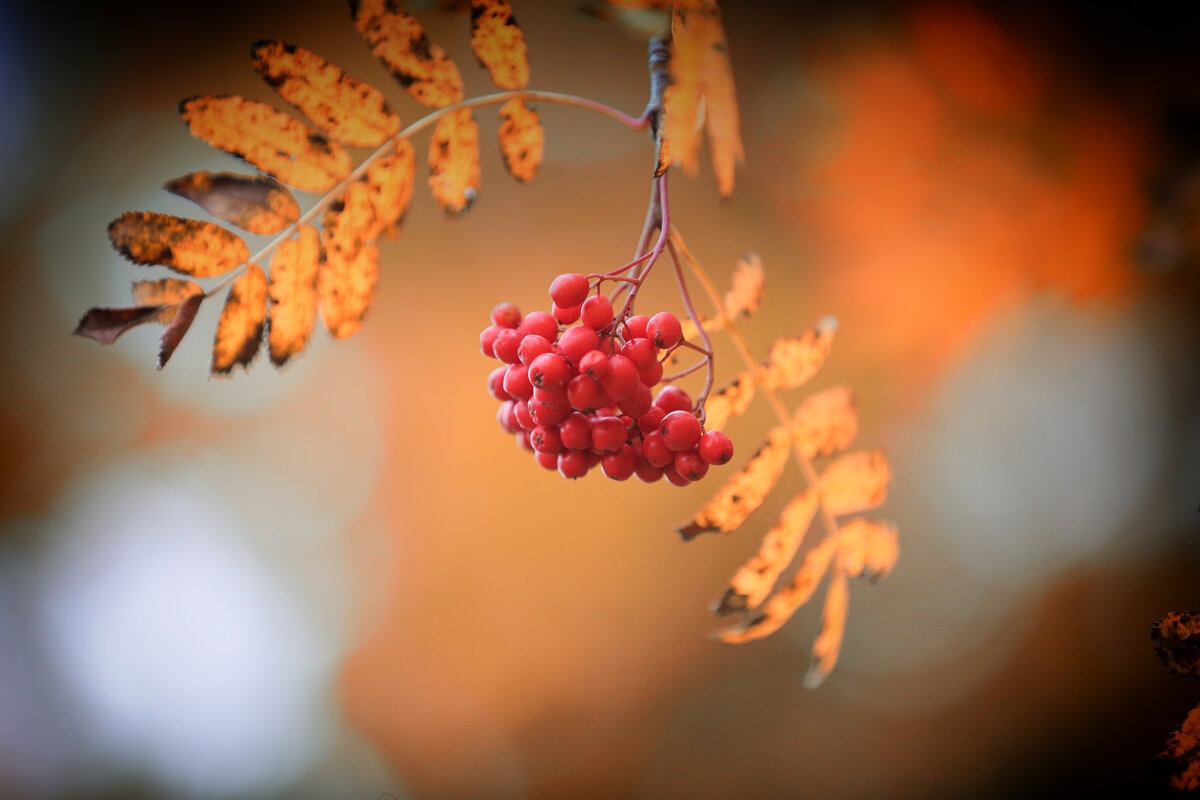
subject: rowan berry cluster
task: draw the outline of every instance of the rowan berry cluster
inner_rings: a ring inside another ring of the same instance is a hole
[[[669,312],[616,319],[611,301],[582,274],[562,274],[550,286],[552,312],[533,311],[523,317],[515,304],[504,302],[492,309],[491,324],[480,333],[480,352],[504,363],[489,374],[488,392],[502,403],[496,415],[502,430],[515,435],[521,447],[533,452],[537,463],[570,479],[579,478],[598,465],[609,478],[623,481],[636,474],[645,483],[664,478],[678,487],[703,478],[710,466],[727,463],[733,455],[732,441],[720,431],[705,431],[687,391],[668,383],[654,397],[651,390],[663,381],[663,361],[684,342],[679,318]]]

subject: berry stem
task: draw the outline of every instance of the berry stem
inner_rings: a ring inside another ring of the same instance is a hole
[[[700,411],[701,422],[705,421],[706,412],[705,403],[713,385],[714,379],[714,364],[713,349],[711,341],[701,319],[696,312],[687,287],[679,257],[675,247],[672,241],[679,236],[672,230],[669,242],[669,250],[675,269],[676,276],[681,295],[690,318],[695,325],[704,344],[703,349],[685,342],[688,346],[705,353],[707,366],[708,366],[704,388],[696,400],[696,406]]]
[[[714,285],[695,257],[691,254],[678,231],[674,229],[671,233],[672,255],[682,257],[697,278],[711,302],[759,390],[767,400],[777,421],[788,433],[792,443],[793,457],[803,476],[806,483],[817,495],[822,523],[826,531],[826,539],[837,536],[838,527],[825,501],[815,469],[801,451],[793,433],[793,428],[790,417],[776,392],[767,385],[763,378],[764,370],[754,358],[748,346],[738,330],[733,319],[726,314],[722,300]]]

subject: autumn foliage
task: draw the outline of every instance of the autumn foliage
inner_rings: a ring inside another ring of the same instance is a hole
[[[779,629],[828,577],[821,626],[806,683],[816,687],[836,664],[845,627],[851,578],[880,579],[892,571],[898,556],[898,533],[888,522],[860,516],[883,503],[891,476],[888,458],[878,449],[848,450],[859,431],[854,393],[841,385],[812,394],[789,408],[782,397],[812,380],[829,356],[837,323],[827,318],[807,332],[775,341],[761,362],[753,357],[736,327],[761,308],[766,276],[761,260],[750,254],[734,268],[730,289],[720,296],[670,218],[666,179],[673,167],[687,177],[697,173],[705,137],[720,195],[730,197],[744,152],[730,59],[720,10],[713,0],[614,0],[613,6],[656,10],[664,27],[650,42],[650,102],[638,118],[581,98],[527,89],[530,73],[525,38],[506,0],[471,0],[469,37],[475,56],[501,93],[466,99],[459,66],[426,34],[417,19],[390,0],[350,0],[350,19],[372,52],[425,115],[405,127],[400,104],[310,50],[279,40],[260,40],[251,46],[251,66],[296,114],[240,96],[213,94],[184,99],[178,109],[191,134],[258,170],[254,174],[192,172],[166,182],[167,191],[192,201],[216,221],[190,219],[149,211],[128,211],[108,225],[111,244],[134,264],[165,267],[180,276],[135,281],[132,306],[91,308],[74,332],[108,345],[132,327],[151,322],[164,326],[157,366],[163,368],[207,299],[225,293],[212,350],[211,373],[222,376],[251,365],[263,348],[278,368],[306,349],[319,322],[334,339],[352,336],[368,314],[380,276],[378,240],[397,236],[416,189],[418,160],[428,165],[428,192],[450,218],[467,213],[480,189],[480,133],[474,109],[498,104],[498,146],[508,172],[519,181],[532,181],[542,163],[545,135],[531,100],[553,102],[601,113],[653,138],[652,199],[633,262],[589,277],[619,283],[611,299],[629,294],[611,322],[613,331],[631,317],[636,291],[661,255],[674,264],[685,311],[681,342],[661,359],[673,364],[683,352],[702,354],[702,362],[664,379],[659,361],[655,379],[672,380],[704,367],[707,381],[691,412],[711,431],[718,431],[761,396],[778,420],[753,453],[679,531],[684,539],[739,530],[772,493],[790,461],[801,471],[807,485],[787,502],[757,551],[735,574],[712,610],[737,621],[716,636],[729,645],[757,640]],[[742,356],[745,369],[714,386],[710,332],[730,335]],[[715,311],[708,319],[696,314],[686,287],[685,270],[701,283]],[[240,232],[275,237],[254,254]],[[805,536],[819,518],[822,536],[805,548]],[[356,165],[346,147],[375,149]],[[428,148],[419,153],[412,137],[429,130]],[[302,203],[293,191],[317,196]],[[196,280],[217,279],[207,290]]]

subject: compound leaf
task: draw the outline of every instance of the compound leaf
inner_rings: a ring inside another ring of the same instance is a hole
[[[488,69],[494,84],[499,88],[513,90],[525,87],[529,78],[529,70],[526,46],[522,32],[515,21],[511,7],[506,0],[471,0],[471,45],[480,64]]]
[[[363,179],[369,190],[370,201],[374,212],[377,236],[394,237],[411,201],[415,179],[415,152],[410,140],[402,139],[397,142],[393,153],[371,163]]]
[[[478,128],[470,108],[461,108],[444,116],[439,120],[431,137],[429,153],[430,178],[429,185],[435,199],[447,215],[458,216],[465,214],[477,196],[480,178]]]
[[[327,250],[325,262],[320,271],[318,281],[321,299],[321,310],[326,327],[335,338],[346,338],[358,330],[366,311],[370,305],[378,278],[378,247],[369,243],[351,257],[337,250]]]
[[[299,205],[289,190],[273,178],[263,175],[255,176],[224,172],[218,173],[202,171],[187,174],[166,183],[163,189],[195,203],[217,218],[254,234],[276,234],[297,221],[300,215]]]
[[[831,515],[838,516],[856,513],[876,507],[885,501],[891,472],[887,458],[880,449],[847,453],[832,461],[820,475],[820,481],[823,503]]]
[[[163,325],[169,325],[173,320],[177,312],[179,303],[190,296],[203,293],[203,289],[196,283],[185,280],[170,278],[136,281],[131,286],[131,293],[134,301],[141,306],[163,306],[163,310],[152,320]]]
[[[157,369],[161,371],[174,352],[194,320],[201,303],[206,297],[202,294],[196,294],[188,297],[179,304],[178,310],[173,319],[161,337],[157,365]]]
[[[537,112],[529,108],[518,98],[512,98],[499,111],[500,123],[498,131],[498,138],[504,164],[509,174],[521,182],[531,181],[543,158],[544,132],[539,122]]]
[[[815,329],[797,337],[788,337],[777,340],[771,345],[762,376],[763,385],[774,390],[788,389],[798,387],[812,378],[824,363],[830,351],[837,322],[831,317],[825,317]]]
[[[246,368],[257,354],[261,344],[267,310],[267,280],[264,271],[257,264],[249,264],[246,272],[233,283],[221,313],[215,334],[211,370],[215,374],[229,374],[235,365]]]
[[[1151,630],[1151,636],[1156,652],[1163,663],[1169,670],[1177,674],[1195,676],[1200,675],[1200,612],[1192,611],[1172,612],[1155,622]]]
[[[463,83],[457,67],[441,47],[431,42],[415,18],[398,7],[394,0],[350,0],[350,8],[356,27],[366,40],[373,53],[415,100],[432,107],[443,107],[463,99]]]
[[[843,640],[848,608],[849,593],[847,576],[843,570],[833,570],[826,594],[821,629],[814,643],[812,653],[813,661],[804,679],[805,688],[816,689],[835,667]]]
[[[736,529],[758,508],[777,481],[790,453],[790,437],[788,431],[780,426],[769,431],[767,440],[737,474],[730,478],[700,510],[691,522],[677,529],[685,541],[705,532],[730,532]]]
[[[246,261],[249,256],[248,248],[242,239],[219,225],[155,212],[134,212],[130,211],[113,220],[108,227],[109,240],[121,254],[135,263],[146,265],[164,265],[178,272],[196,277],[208,277],[225,273]]]
[[[317,278],[321,256],[320,235],[315,227],[306,224],[300,228],[296,237],[282,242],[277,249],[270,262],[269,305],[269,341],[271,361],[278,367],[286,363],[290,357],[302,351],[307,346],[316,317],[318,299]]]
[[[854,517],[841,523],[838,528],[839,567],[850,577],[864,577],[873,582],[885,577],[890,573],[898,559],[899,553],[898,534],[894,526],[882,521]]]
[[[837,386],[810,396],[804,400],[794,413],[792,422],[793,434],[798,445],[807,458],[830,455],[851,445],[857,435],[858,421],[855,395],[849,387]]]

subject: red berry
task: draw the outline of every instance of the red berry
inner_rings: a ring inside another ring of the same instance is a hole
[[[619,451],[602,456],[601,469],[607,477],[620,481],[626,480],[634,473],[638,460],[633,448],[628,445],[623,445]]]
[[[531,384],[536,388],[548,391],[554,391],[559,390],[566,386],[571,377],[571,368],[560,355],[550,352],[546,352],[537,356],[529,366],[528,375]]]
[[[619,409],[624,413],[632,417],[639,418],[652,408],[652,397],[649,387],[639,380],[634,394],[622,400],[618,404]]]
[[[495,358],[494,350],[493,349],[495,340],[501,328],[495,325],[490,325],[481,332],[479,337],[481,353],[486,357]]]
[[[517,400],[514,404],[514,415],[520,427],[524,431],[531,431],[537,424],[532,418],[529,407],[526,401],[522,400]]]
[[[557,428],[538,425],[530,431],[530,442],[534,450],[540,452],[555,453],[563,449],[558,429]]]
[[[601,453],[610,453],[618,451],[625,445],[627,437],[626,428],[619,418],[614,416],[607,416],[594,419],[591,426],[591,440],[592,448]]]
[[[503,430],[508,433],[515,434],[522,429],[519,424],[515,415],[515,402],[511,400],[503,402],[497,411],[497,421]]]
[[[729,437],[720,431],[707,431],[701,435],[697,448],[698,455],[707,463],[714,465],[724,464],[731,460],[733,453],[733,444]]]
[[[570,479],[576,479],[585,475],[590,467],[589,454],[583,451],[567,449],[558,452],[557,466],[558,470],[563,477]]]
[[[675,468],[673,464],[665,466],[663,470],[664,477],[673,485],[682,487],[687,485],[692,482],[687,478],[681,475]]]
[[[572,411],[565,399],[560,403],[546,401],[537,397],[537,390],[535,389],[533,398],[528,401],[528,408],[531,419],[538,425],[551,426],[559,425]]]
[[[500,328],[493,342],[493,352],[495,357],[505,363],[514,364],[519,362],[519,356],[518,352],[522,337],[515,328]]]
[[[663,418],[660,428],[663,440],[667,447],[676,452],[689,450],[696,446],[702,433],[702,426],[698,419],[688,411],[677,410],[669,413]]]
[[[686,391],[674,385],[669,385],[661,389],[653,405],[662,409],[666,414],[675,411],[692,411],[693,401]]]
[[[518,360],[527,366],[540,355],[551,352],[553,344],[546,338],[539,334],[525,334],[518,345]],[[517,332],[520,333],[520,327]]]
[[[556,304],[552,306],[552,315],[557,322],[563,325],[569,325],[579,320],[581,315],[581,305],[565,307],[561,307]]]
[[[652,339],[658,348],[663,349],[674,347],[682,340],[682,325],[676,316],[670,312],[661,312],[651,317],[647,324],[646,333],[648,337]]]
[[[605,295],[593,295],[584,301],[581,308],[581,320],[584,325],[597,330],[601,329],[613,322],[613,309],[611,303]]]
[[[555,472],[558,468],[558,453],[544,453],[535,451],[534,456],[537,463],[544,468]]]
[[[619,401],[633,395],[641,384],[636,365],[623,355],[617,354],[609,358],[607,371],[600,379],[600,384],[608,395],[615,400]]]
[[[644,434],[642,444],[642,457],[655,467],[662,468],[674,462],[675,452],[667,447],[660,431],[656,430]]]
[[[571,412],[567,417],[563,419],[559,426],[560,439],[565,447],[577,450],[585,450],[591,445],[591,423],[585,414],[578,412]]]
[[[579,371],[599,380],[604,376],[608,369],[608,356],[600,350],[593,350],[584,354],[579,363]]]
[[[513,399],[503,388],[503,380],[508,367],[501,365],[495,369],[489,374],[487,383],[489,394],[496,399],[501,401]]]
[[[567,273],[558,275],[552,282],[549,289],[549,294],[554,304],[563,307],[577,306],[583,303],[587,297],[589,289],[588,279],[582,274]]]
[[[646,337],[630,339],[623,347],[621,352],[634,363],[639,371],[647,370],[657,363],[658,359],[657,351],[653,342]]]
[[[529,380],[526,366],[519,363],[508,366],[503,382],[503,389],[516,399],[527,400],[532,397],[533,387]]]
[[[494,307],[491,313],[491,318],[494,324],[502,328],[511,329],[515,329],[521,321],[521,315],[517,306],[510,302],[502,302]]]
[[[568,329],[562,334],[558,343],[559,351],[572,365],[578,365],[582,357],[587,353],[598,348],[600,343],[599,337],[595,330],[585,326],[577,326]]]
[[[550,313],[543,311],[533,311],[526,315],[518,327],[518,331],[525,335],[539,335],[551,342],[555,341],[558,332],[557,321]]]
[[[575,409],[586,413],[602,407],[610,401],[598,382],[589,376],[581,374],[571,379],[567,386],[567,395],[570,405]]]
[[[638,460],[635,470],[637,477],[642,481],[646,483],[652,483],[661,479],[663,475],[663,468],[654,466],[643,458]]]
[[[643,434],[647,434],[658,429],[666,412],[657,406],[653,406],[637,418],[637,424]]]
[[[662,379],[664,368],[661,362],[656,361],[650,368],[639,372],[639,377],[642,383],[648,387],[652,387],[658,384]]]
[[[704,477],[710,465],[701,458],[694,448],[677,453],[674,462],[675,469],[682,476],[691,481],[697,481]]]
[[[647,335],[647,325],[649,317],[642,315],[636,315],[628,318],[625,323],[624,328],[624,334],[626,339],[645,338]]]

